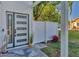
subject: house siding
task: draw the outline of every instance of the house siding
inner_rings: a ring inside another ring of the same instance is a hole
[[[76,24],[79,23],[79,18],[76,18],[74,21],[70,22],[70,27],[73,29],[79,29],[79,26]]]
[[[11,2],[5,1],[6,2],[2,1],[0,4],[0,33],[3,33],[1,31],[3,28],[7,34],[7,29],[6,31],[7,28],[6,23],[7,25],[6,15],[6,11],[15,12],[20,13],[29,14],[29,38],[31,36],[32,30],[32,20],[33,16],[32,7],[32,2],[28,2],[30,1],[26,2],[14,1],[9,1]],[[2,34],[0,34],[0,35],[1,35]]]

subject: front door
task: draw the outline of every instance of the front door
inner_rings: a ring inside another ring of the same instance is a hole
[[[28,15],[24,14],[15,13],[15,25],[14,23],[15,27],[14,25],[15,29],[15,36],[14,34],[15,38],[15,46],[23,45],[28,43]]]
[[[7,26],[9,38],[9,41],[8,48],[13,47],[15,47],[24,45],[28,44],[28,39],[29,35],[28,37],[29,33],[29,24],[28,26],[29,22],[28,20],[29,18],[28,19],[29,15],[27,14],[18,13],[12,12],[7,12],[7,21],[8,19]]]

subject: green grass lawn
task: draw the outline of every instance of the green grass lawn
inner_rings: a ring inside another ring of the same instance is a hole
[[[79,31],[69,31],[69,56],[72,57],[79,57]],[[48,47],[41,49],[42,51],[46,53],[49,57],[59,57],[60,55],[60,42],[59,41],[57,42],[48,43]]]
[[[72,57],[79,57],[79,45],[75,43],[69,43],[69,56]]]
[[[78,40],[79,42],[79,31],[76,31],[72,30],[74,31],[69,31],[69,40],[73,40],[77,41]]]
[[[60,46],[60,42],[55,42],[51,43],[48,43],[48,47],[42,49],[40,49],[44,52],[50,57],[60,56],[59,49],[60,51],[60,47],[58,46]]]

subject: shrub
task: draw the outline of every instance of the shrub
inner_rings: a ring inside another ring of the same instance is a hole
[[[52,41],[57,42],[59,39],[60,38],[56,35],[55,35],[53,36],[52,37]]]

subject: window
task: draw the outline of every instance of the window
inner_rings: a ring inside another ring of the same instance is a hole
[[[17,30],[27,30],[27,28],[25,27],[17,27]]]
[[[77,26],[79,26],[79,23],[77,23]]]
[[[18,15],[17,14],[17,18],[25,18],[26,20],[27,16],[19,15]]]
[[[9,39],[10,39],[9,43],[12,43],[13,42],[12,37],[13,36],[12,33],[12,23],[13,15],[11,14],[7,14],[8,22],[8,31]]]
[[[17,40],[17,42],[24,42],[28,40],[26,39],[21,39]]]
[[[17,21],[17,24],[27,24],[27,22],[25,21]]]
[[[21,33],[17,34],[17,36],[24,36],[28,34],[25,33]]]

